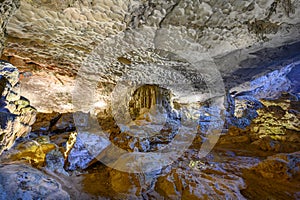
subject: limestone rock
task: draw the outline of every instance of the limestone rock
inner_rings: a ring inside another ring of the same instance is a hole
[[[13,162],[21,160],[25,161],[31,164],[32,166],[37,167],[41,167],[45,166],[46,162],[46,154],[56,148],[55,144],[54,144],[49,141],[49,137],[45,136],[41,136],[34,139],[21,142],[13,146],[9,151],[5,152],[3,152],[1,159],[3,162]]]
[[[79,132],[76,137],[76,141],[69,153],[67,163],[68,161],[67,168],[68,170],[83,169],[84,169],[89,166],[90,162],[98,156],[104,149],[110,145],[110,142],[104,138],[96,134],[85,132]]]
[[[235,126],[243,129],[250,125],[252,120],[258,116],[257,109],[261,108],[263,106],[262,105],[259,101],[259,100],[249,95],[243,95],[231,97],[231,94],[228,94],[227,103],[227,113],[226,120],[227,126]]]
[[[283,93],[278,99],[270,100],[265,99],[261,101],[264,107],[258,110],[259,117],[253,120],[251,127],[251,135],[252,141],[269,135],[272,139],[276,140],[292,142],[299,142],[299,138],[295,137],[295,135],[298,135],[300,130],[300,114],[299,116],[300,110],[299,111],[300,105],[298,97],[292,94],[287,93]]]
[[[66,200],[70,199],[69,194],[62,189],[60,183],[55,180],[47,175],[38,170],[23,164],[13,164],[9,165],[2,165],[0,168],[0,199],[57,199]]]
[[[7,34],[6,30],[6,26],[9,20],[9,19],[20,5],[20,0],[3,0],[2,2],[1,0],[0,11],[0,28],[0,55],[2,55],[3,48],[5,47],[6,39],[5,34]]]
[[[167,2],[160,0],[154,2],[140,1],[109,1],[97,0],[67,1],[59,2],[60,6],[56,6],[55,1],[50,3],[45,1],[30,1],[22,0],[20,9],[8,24],[9,44],[7,50],[8,55],[13,52],[13,45],[17,43],[20,49],[17,54],[24,57],[28,57],[45,64],[47,59],[61,70],[73,73],[73,68],[77,68],[91,50],[108,35],[116,34],[128,28],[137,28],[143,25],[158,27],[177,26],[191,29],[190,34],[193,39],[197,40],[204,48],[213,50],[218,53],[232,50],[244,48],[266,38],[272,39],[283,35],[287,38],[296,39],[297,32],[293,32],[299,22],[299,3],[288,1],[288,6],[277,6],[277,12],[269,10],[271,5],[269,1],[256,2],[246,1],[240,3],[230,2],[222,3],[215,1],[195,2],[174,0]],[[285,8],[289,8],[290,12],[285,12]],[[35,45],[30,45],[32,41]],[[61,49],[65,49],[64,54]],[[285,29],[289,29],[290,33]],[[63,69],[64,65],[67,69]]]
[[[35,108],[31,107],[29,100],[21,96],[20,95],[18,77],[19,74],[17,68],[10,64],[6,62],[0,61],[0,77],[2,77],[2,82],[5,87],[2,87],[2,90],[0,102],[1,125],[0,132],[0,154],[5,150],[9,149],[13,145],[15,140],[21,136],[25,136],[29,133],[31,129],[31,125],[35,122],[35,118],[36,112]]]
[[[73,118],[73,113],[63,113],[54,112],[50,113],[37,113],[36,120],[36,121],[32,126],[32,132],[39,133],[51,133],[55,133],[70,132],[74,130],[75,130],[75,126]]]
[[[136,194],[137,196],[140,195],[141,190],[138,188],[142,186],[139,179],[140,176],[138,175],[134,175],[127,173],[122,172],[115,170],[111,170],[110,173],[111,181],[110,179],[112,189],[119,194]],[[146,186],[144,185],[143,185],[144,187]]]
[[[191,175],[187,172],[183,172],[179,169],[173,170],[165,176],[160,176],[155,184],[155,190],[161,195],[170,199],[178,199],[179,196],[182,199],[204,199],[208,198],[217,199],[245,199],[240,192],[241,189],[245,187],[243,180],[241,178],[234,176],[226,176],[222,178],[215,175],[205,174],[200,173]]]
[[[61,132],[69,132],[75,130],[75,126],[73,117],[73,113],[62,113],[61,115],[54,125],[54,126],[51,127],[51,131],[54,132],[58,133]]]
[[[36,121],[35,122],[32,126],[32,132],[39,133],[49,133],[52,126],[54,126],[56,122],[60,117],[60,113],[54,112],[50,113],[37,113],[36,117]]]
[[[260,149],[264,151],[269,151],[280,152],[281,148],[281,145],[279,141],[276,141],[271,138],[272,137],[267,136],[262,138],[258,140],[257,140],[250,144],[257,146]]]
[[[69,176],[68,175],[68,174],[64,169],[64,167],[65,159],[63,155],[58,149],[55,149],[47,153],[46,158],[46,169],[47,169],[54,172],[61,174]]]
[[[24,84],[23,94],[27,93],[30,100],[35,107],[48,112],[65,110],[69,112],[74,111],[72,105],[72,96],[70,92],[74,87],[74,76],[85,61],[95,64],[91,72],[96,70],[100,60],[109,69],[101,74],[101,85],[107,86],[99,92],[106,101],[109,94],[119,77],[125,74],[131,66],[144,59],[138,49],[131,49],[130,44],[125,44],[126,51],[137,51],[136,59],[132,59],[114,45],[110,46],[104,45],[105,51],[100,51],[110,59],[101,59],[91,56],[99,44],[103,44],[104,40],[109,36],[113,37],[119,34],[145,26],[150,35],[157,37],[164,35],[157,32],[158,28],[170,29],[170,33],[174,32],[172,28],[180,30],[175,36],[173,41],[182,40],[187,37],[189,41],[187,46],[197,46],[196,51],[207,52],[203,59],[211,57],[216,66],[216,70],[220,71],[225,82],[227,90],[260,74],[266,74],[271,68],[264,67],[271,63],[286,61],[286,52],[293,53],[292,57],[297,57],[293,51],[300,45],[292,43],[299,41],[299,13],[300,5],[298,1],[285,0],[273,9],[271,1],[254,2],[249,0],[240,3],[232,2],[221,3],[216,1],[192,2],[185,0],[180,1],[174,0],[166,2],[161,0],[151,2],[145,1],[120,1],[88,0],[64,1],[60,2],[60,6],[56,6],[54,1],[35,1],[21,0],[21,5],[19,9],[9,22],[7,28],[8,44],[4,52],[3,58],[10,61],[22,69]],[[134,34],[134,38],[128,38],[128,42],[136,40],[142,44],[146,43],[143,34]],[[156,50],[168,45],[159,42],[155,44],[151,41]],[[155,57],[147,56],[148,63],[155,63]],[[35,80],[30,80],[27,76],[35,77]],[[273,68],[281,68],[280,64]],[[46,98],[38,98],[41,94]],[[186,45],[179,45],[181,49]],[[254,71],[248,74],[249,69]],[[193,59],[198,59],[197,54]],[[51,108],[47,107],[50,102]],[[164,36],[160,39],[164,41]]]
[[[265,178],[277,179],[281,180],[282,178],[283,180],[298,179],[299,181],[300,169],[300,153],[298,152],[293,152],[295,153],[285,154],[277,154],[273,156],[268,157],[267,159],[261,162],[256,166],[255,166],[251,169],[255,171]]]
[[[240,143],[251,144],[252,147],[268,152],[290,152],[299,151],[299,127],[300,123],[299,108],[299,99],[296,94],[288,93],[281,93],[278,98],[264,99],[259,100],[259,107],[245,111],[250,113],[254,113],[255,118],[248,122],[248,126],[243,129],[239,126],[229,126],[228,133],[220,137],[219,144],[229,144]],[[226,116],[230,123],[235,120],[231,109],[231,114]]]
[[[110,170],[110,183],[114,191],[123,198],[138,199],[144,197],[159,199],[165,198],[170,199],[203,199],[207,198],[218,199],[222,199],[226,198],[231,199],[245,199],[239,191],[247,187],[241,178],[229,172],[229,174],[224,171],[223,167],[212,167],[208,164],[205,164],[205,169],[197,170],[191,169],[187,166],[176,167],[170,166],[165,169],[156,171],[138,174],[132,174],[114,170]],[[233,170],[232,165],[228,165],[226,170]],[[240,169],[236,170],[240,172]]]

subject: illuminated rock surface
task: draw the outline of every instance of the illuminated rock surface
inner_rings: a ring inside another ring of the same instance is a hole
[[[59,199],[66,200],[71,198],[61,187],[60,183],[36,169],[24,164],[12,164],[10,165],[2,165],[0,169],[1,185],[1,199],[36,199],[40,198],[49,199]]]
[[[1,124],[0,135],[1,157],[1,199],[34,198],[57,199],[299,199],[300,103],[300,2],[296,0],[222,1],[156,0],[152,1],[120,0],[55,0],[51,1],[33,0],[0,0],[0,58],[11,63],[0,61]],[[163,155],[173,148],[172,154]],[[17,163],[21,161],[26,162],[29,166]],[[210,151],[208,155],[201,157],[206,151]]]
[[[1,89],[1,97],[0,101],[1,107],[0,113],[1,115],[1,119],[0,137],[1,135],[0,144],[0,153],[10,148],[14,143],[16,139],[22,136],[26,136],[31,130],[31,125],[35,122],[35,118],[36,112],[35,108],[31,107],[29,100],[20,95],[20,88],[18,75],[19,75],[17,68],[10,64],[4,61],[0,61],[0,67]]]

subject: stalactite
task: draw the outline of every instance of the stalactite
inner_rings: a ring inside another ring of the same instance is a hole
[[[167,111],[170,104],[170,93],[167,89],[161,88],[155,85],[145,85],[143,86],[138,88],[133,94],[131,100],[129,104],[130,113],[133,120],[142,113],[145,109],[149,109],[148,110],[152,108],[152,106],[158,105],[164,107]]]

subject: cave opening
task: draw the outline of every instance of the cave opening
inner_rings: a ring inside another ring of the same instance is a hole
[[[147,84],[137,88],[134,92],[129,103],[129,110],[132,120],[136,120],[139,116],[154,109],[160,109],[157,111],[161,112],[165,112],[167,113],[171,111],[171,99],[172,95],[170,91],[167,89],[157,86],[159,85],[153,85]]]

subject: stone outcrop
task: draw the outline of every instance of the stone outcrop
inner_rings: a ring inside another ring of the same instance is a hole
[[[70,195],[61,188],[61,184],[54,179],[40,171],[27,165],[21,164],[13,164],[9,165],[0,165],[0,199],[53,199],[70,200]]]
[[[258,149],[268,152],[290,152],[299,151],[299,124],[300,126],[299,118],[299,99],[298,94],[286,93],[281,93],[280,97],[273,99],[263,99],[257,100],[253,98],[248,105],[254,107],[254,108],[240,109],[247,115],[252,117],[247,119],[246,123],[236,123],[245,120],[245,117],[238,118],[234,117],[234,112],[231,113],[230,117],[227,116],[230,123],[235,122],[229,126],[228,133],[221,137],[219,144],[234,144],[239,143],[250,144]],[[259,106],[255,108],[255,101]]]
[[[286,180],[299,179],[300,175],[300,152],[293,152],[295,153],[285,154],[277,154],[273,156],[268,157],[268,158],[252,168],[251,169],[255,171],[263,177],[265,178],[274,179],[278,179],[286,181]]]
[[[17,68],[10,64],[4,61],[0,61],[0,69],[1,91],[1,97],[0,101],[1,105],[0,110],[1,118],[0,141],[0,153],[10,148],[14,143],[16,139],[22,136],[26,136],[31,130],[31,126],[35,121],[36,110],[30,106],[30,101],[20,95],[19,74]]]
[[[110,145],[110,142],[106,139],[96,134],[94,134],[87,132],[82,132],[76,135],[76,141],[70,150],[70,151],[67,158],[67,163],[66,168],[69,170],[83,169],[87,168],[94,159],[96,159],[97,155],[99,154],[106,148]]]
[[[50,142],[49,137],[45,136],[41,136],[36,138],[32,140],[28,140],[18,143],[12,147],[9,151],[5,152],[2,153],[1,161],[5,162],[5,161],[9,160],[10,161],[18,161],[22,160],[27,162],[33,166],[38,168],[43,167],[47,164],[45,162],[47,153],[56,148],[56,145]]]
[[[177,161],[162,169],[151,172],[145,173],[134,174],[122,172],[113,169],[109,169],[109,176],[111,188],[117,193],[115,197],[122,198],[147,198],[160,199],[164,198],[171,199],[222,199],[226,198],[233,199],[246,199],[241,192],[247,186],[241,177],[242,170],[246,169],[250,169],[258,164],[259,160],[255,158],[232,155],[233,153],[217,151],[205,159],[197,160],[190,159],[196,154],[192,149]],[[219,158],[220,160],[216,162]]]
[[[160,176],[157,180],[155,184],[155,191],[162,196],[171,199],[204,199],[208,198],[215,199],[222,199],[226,198],[233,199],[245,199],[239,191],[245,187],[245,185],[242,179],[233,175],[229,176],[220,177],[213,175],[207,175],[204,173],[202,174],[201,172],[193,174],[183,172],[179,169],[177,170],[173,170],[165,176]],[[219,172],[221,176],[222,172]]]
[[[36,118],[36,120],[32,127],[32,132],[39,134],[40,133],[60,133],[73,131],[75,130],[75,126],[73,118],[73,113],[60,113],[54,112],[52,113],[37,113]]]
[[[243,175],[242,176],[247,186],[245,190],[242,191],[242,194],[248,199],[263,199],[267,197],[274,199],[299,199],[300,195],[299,190],[300,190],[299,179],[299,151],[292,153],[281,153],[270,156],[251,167],[243,171]]]
[[[268,136],[275,140],[291,142],[300,142],[299,138],[300,124],[300,101],[298,96],[287,93],[283,93],[281,97],[275,100],[269,100],[265,99],[261,101],[263,105],[263,108],[259,109],[258,112],[259,117],[253,120],[252,124],[250,129],[252,134],[251,135],[252,140],[256,140],[256,139]]]

